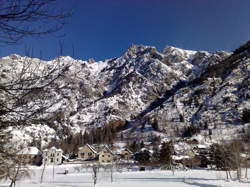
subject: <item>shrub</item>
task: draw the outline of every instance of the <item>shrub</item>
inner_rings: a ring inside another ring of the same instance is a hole
[[[210,153],[211,163],[216,166],[217,169],[228,170],[240,168],[240,167],[242,160],[240,156],[240,153],[242,150],[243,149],[242,144],[240,141],[232,141],[231,143],[223,145],[215,144],[211,147]]]
[[[190,126],[186,127],[185,126],[183,133],[182,132],[182,137],[191,137],[196,134],[200,133],[200,129],[197,127],[193,125]]]
[[[243,123],[250,123],[250,109],[245,109],[243,110],[242,119]]]
[[[159,155],[159,159],[160,163],[164,165],[169,165],[167,166],[171,165],[172,161],[172,155],[174,152],[174,148],[172,142],[167,143],[163,142],[161,145],[160,153]]]

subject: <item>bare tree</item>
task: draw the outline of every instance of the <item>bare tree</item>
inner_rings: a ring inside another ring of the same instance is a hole
[[[0,0],[0,43],[10,44],[14,44],[22,40],[28,36],[38,36],[58,31],[66,24],[66,18],[70,16],[70,12],[65,12],[58,8],[55,4],[57,0],[8,0],[4,1]]]
[[[92,171],[93,171],[92,175],[94,186],[96,186],[97,182],[97,177],[99,176],[97,176],[99,171],[99,167],[97,165],[93,165],[92,167]]]
[[[110,174],[110,180],[112,184],[114,177],[114,170],[115,164],[112,162],[113,163],[103,166],[104,170],[104,172],[109,172]]]
[[[40,183],[44,182],[43,181],[45,171],[46,167],[46,161],[43,165],[42,173],[41,174]]]
[[[13,170],[13,164],[17,164],[13,158],[12,154],[8,148],[7,145],[11,137],[8,127],[22,127],[31,124],[40,124],[45,123],[45,119],[44,114],[52,107],[59,102],[60,98],[50,103],[46,102],[46,98],[51,97],[49,90],[49,86],[54,85],[55,80],[59,79],[68,67],[64,67],[57,64],[53,66],[41,68],[42,61],[34,62],[32,58],[26,57],[22,59],[22,68],[18,70],[14,69],[9,70],[12,75],[8,76],[8,72],[4,72],[4,68],[5,64],[1,63],[0,66],[1,70],[0,89],[0,168],[4,168]],[[71,14],[62,11],[55,5],[56,0],[10,0],[2,1],[0,0],[0,43],[5,44],[15,44],[21,41],[26,37],[31,36],[41,36],[59,31],[66,22],[66,18]],[[14,55],[10,57],[14,64],[18,64],[18,57]],[[2,171],[0,172],[3,173],[8,174],[8,172]],[[59,89],[58,86],[53,89]],[[32,57],[32,49],[30,54]],[[28,55],[28,48],[26,52]]]
[[[248,126],[247,129],[246,129],[244,134],[242,138],[245,145],[245,149],[246,157],[244,161],[245,169],[245,178],[248,178],[248,171],[249,163],[248,158],[250,154],[250,126]]]
[[[10,184],[9,187],[12,187],[16,185],[16,181],[17,181],[23,178],[31,176],[29,174],[29,170],[27,166],[27,161],[24,157],[15,155],[15,157],[8,161],[10,162],[9,164],[5,164],[6,173],[5,178],[10,180]]]
[[[213,145],[211,149],[211,156],[212,162],[217,168],[225,171],[226,173],[227,180],[229,179],[233,179],[231,172],[236,171],[236,176],[239,181],[241,180],[241,174],[242,176],[241,170],[242,165],[244,162],[244,161],[241,156],[242,146],[242,142],[241,142],[237,140],[232,140],[230,143],[218,145],[218,144]]]

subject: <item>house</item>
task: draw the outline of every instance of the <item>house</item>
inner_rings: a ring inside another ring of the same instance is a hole
[[[42,163],[42,155],[41,151],[37,148],[35,147],[27,147],[23,149],[17,153],[17,155],[20,160],[21,161],[26,164],[36,165],[40,166]]]
[[[202,155],[200,154],[204,155],[208,155],[210,151],[209,146],[203,144],[199,144],[195,146],[194,147],[193,149],[197,154]]]
[[[106,146],[104,146],[99,155],[99,162],[102,163],[109,163],[114,161],[115,159],[115,154]]]
[[[131,151],[127,148],[122,149],[119,153],[119,156],[121,159],[128,160],[132,159],[133,155],[132,151]]]
[[[88,160],[92,160],[96,158],[97,158],[98,154],[94,147],[90,146],[92,145],[87,144],[85,145],[84,146],[79,148],[78,151],[78,157],[79,159]]]
[[[55,164],[57,165],[62,163],[63,161],[63,151],[60,149],[54,148],[56,147],[52,147],[49,149],[45,149],[43,152],[43,163],[47,165],[51,164]]]

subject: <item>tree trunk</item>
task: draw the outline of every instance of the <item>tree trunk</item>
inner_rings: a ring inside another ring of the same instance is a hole
[[[40,181],[41,184],[43,181],[44,172],[45,172],[46,163],[44,163],[44,165],[41,176]]]
[[[10,187],[13,187],[14,182],[15,184],[14,180],[11,180]]]

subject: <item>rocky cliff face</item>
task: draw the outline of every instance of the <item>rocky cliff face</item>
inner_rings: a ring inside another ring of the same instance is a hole
[[[21,103],[16,109],[21,111],[26,115],[43,105],[44,108],[42,118],[46,119],[43,124],[38,120],[31,123],[24,129],[13,128],[12,133],[21,137],[24,132],[29,140],[32,137],[50,137],[55,136],[62,137],[69,133],[100,126],[109,125],[115,125],[130,129],[145,127],[145,123],[149,126],[156,123],[162,133],[167,133],[167,129],[175,128],[193,124],[204,128],[222,125],[239,125],[248,122],[242,120],[243,112],[250,109],[249,103],[250,91],[249,93],[250,56],[250,45],[246,44],[233,53],[221,51],[213,53],[185,50],[173,47],[167,47],[161,52],[157,51],[155,47],[133,45],[119,58],[96,62],[92,60],[86,61],[72,59],[71,57],[60,57],[51,61],[47,61],[14,55],[0,58],[0,67],[1,85],[5,85],[29,78],[31,80],[22,82],[24,88],[30,87],[35,85],[40,88],[33,92],[26,95],[23,101],[25,105]],[[17,103],[8,103],[8,94],[1,92],[2,102],[12,106]],[[18,113],[10,112],[4,118],[23,118]]]

